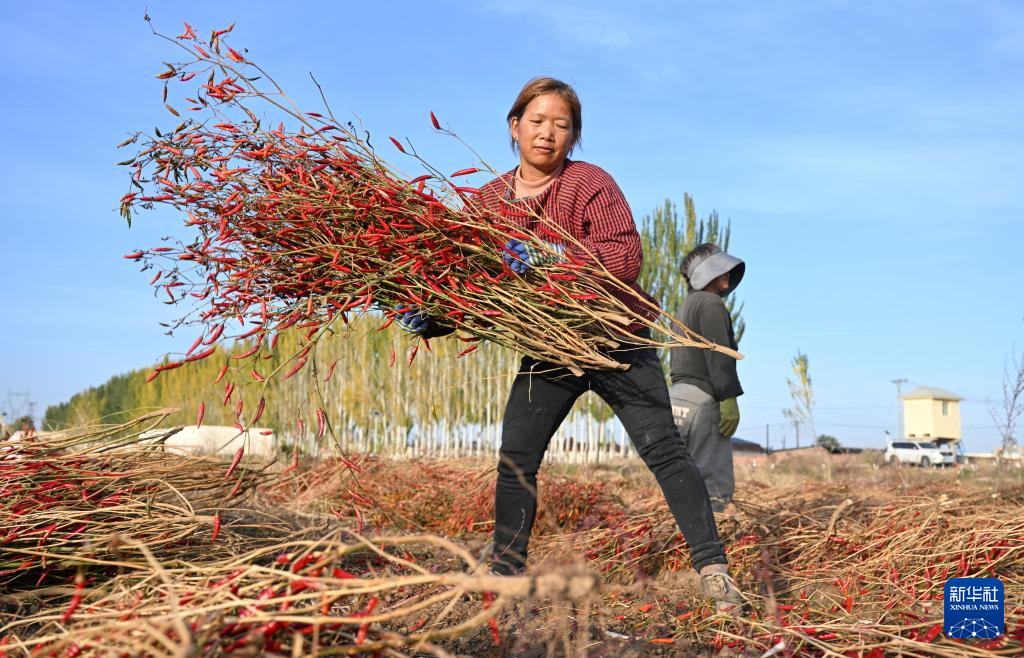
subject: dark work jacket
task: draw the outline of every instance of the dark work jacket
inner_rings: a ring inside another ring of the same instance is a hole
[[[670,374],[672,383],[687,383],[696,386],[719,401],[741,395],[743,391],[737,375],[736,360],[719,352],[691,347],[676,347],[671,350]],[[717,295],[703,291],[690,291],[676,317],[688,328],[714,343],[737,350],[731,318],[723,299]]]

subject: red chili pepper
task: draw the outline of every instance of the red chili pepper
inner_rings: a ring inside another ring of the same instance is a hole
[[[457,354],[457,358],[462,357],[474,351],[479,347],[479,342],[463,350]]]
[[[197,429],[201,427],[205,413],[205,402],[200,402],[197,414],[196,425]]]
[[[80,570],[75,578],[74,585],[74,592],[68,607],[61,618],[61,624],[67,624],[70,619],[80,605],[85,585],[85,576]]]
[[[236,483],[228,495],[229,499],[233,497],[237,493],[241,486],[243,482],[244,478],[244,473],[240,473],[240,475]]]
[[[255,425],[259,420],[263,414],[265,409],[265,398],[261,397],[258,402],[256,411],[251,421],[251,424]]]
[[[326,428],[326,419],[325,414],[322,408],[317,408],[316,412],[317,428],[317,437],[319,438],[323,436],[325,432]]]
[[[360,624],[356,639],[356,644],[361,644],[365,642],[369,628],[369,623]],[[376,608],[379,602],[378,597],[371,597],[366,609],[361,613],[359,613],[359,616],[370,616]]]
[[[201,360],[210,356],[217,350],[216,346],[212,346],[201,352],[192,355],[185,359],[186,362],[192,362],[196,361]]]
[[[221,525],[221,519],[218,511],[214,516],[213,523],[213,529],[211,537],[211,541],[216,541],[220,531]]]
[[[479,172],[480,170],[474,167],[462,169],[451,174],[449,178],[453,178],[461,176],[468,175]]]
[[[235,387],[234,382],[229,382],[225,387],[225,392],[223,400],[221,405],[227,405],[230,400]]]
[[[439,130],[442,128],[441,127],[438,120],[433,112],[431,110],[430,115],[430,117],[432,124],[435,129]]]
[[[258,341],[254,347],[241,354],[235,354],[230,357],[233,359],[244,359],[251,356],[255,354],[260,350],[261,346],[261,342]]]
[[[240,446],[237,450],[231,463],[223,478],[223,479],[227,479],[233,472],[239,463],[243,455],[244,451],[244,446]]]
[[[943,625],[940,623],[938,623],[933,625],[925,635],[920,640],[926,643],[930,643],[934,641],[943,630]]]
[[[306,362],[306,358],[302,357],[288,370],[284,377],[284,381],[290,378],[298,372],[304,366]]]
[[[389,137],[389,138],[399,151],[403,153],[407,153],[406,152],[402,145],[398,140],[393,137]]]
[[[281,475],[284,476],[297,469],[299,456],[298,451],[297,445],[293,447],[293,454],[291,464],[282,471]]]
[[[214,381],[215,384],[220,382],[223,378],[228,370],[229,364],[228,362],[225,362],[222,367]]]
[[[209,345],[215,342],[219,337],[224,329],[224,324],[219,324],[213,329],[208,338],[204,342]]]
[[[491,631],[492,639],[495,645],[500,646],[501,644],[501,638],[497,621],[495,617],[491,617],[488,622]],[[494,592],[483,592],[483,608],[486,610],[492,606],[494,599]]]

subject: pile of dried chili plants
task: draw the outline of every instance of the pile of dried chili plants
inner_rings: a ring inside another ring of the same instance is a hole
[[[431,642],[452,638],[491,624],[495,641],[499,641],[495,618],[511,601],[535,595],[575,601],[588,595],[596,586],[594,576],[572,572],[511,579],[484,576],[479,563],[461,548],[433,536],[363,538],[340,528],[334,516],[316,523],[252,522],[252,518],[273,518],[252,506],[252,494],[267,478],[267,470],[234,462],[227,470],[221,461],[162,452],[160,441],[175,431],[153,431],[174,409],[145,415],[122,425],[44,434],[13,444],[0,444],[5,588],[0,597],[0,656],[119,656],[326,655],[370,653],[399,656],[402,646],[447,655]]]
[[[158,555],[186,556],[199,537],[215,539],[220,530],[220,508],[249,496],[265,475],[244,466],[226,478],[223,464],[217,460],[165,454],[158,443],[162,433],[152,431],[171,413],[172,409],[148,414],[124,424],[63,433],[43,434],[13,444],[0,442],[0,581],[45,581],[51,570],[56,573],[95,558],[130,558],[132,551],[122,545],[124,540],[142,541]]]
[[[135,656],[156,657],[272,655],[372,655],[401,656],[403,647],[444,657],[450,654],[434,644],[491,625],[492,641],[501,642],[494,619],[514,600],[536,597],[577,602],[591,594],[597,585],[594,575],[571,572],[509,578],[484,575],[478,563],[462,549],[440,538],[427,536],[383,537],[342,541],[336,534],[322,539],[275,543],[213,563],[166,568],[153,559],[148,570],[131,571],[84,593],[76,613],[58,623],[60,610],[49,610],[7,626],[8,638],[20,628],[36,626],[30,637],[9,639],[6,647],[30,647],[34,656]],[[434,569],[419,567],[415,553],[429,555]],[[439,560],[444,562],[444,571],[437,571]]]
[[[133,211],[165,204],[182,213],[190,238],[126,255],[156,271],[151,284],[173,304],[188,300],[194,306],[178,325],[197,324],[202,332],[183,357],[157,367],[155,374],[213,354],[215,345],[230,335],[255,341],[235,358],[256,357],[275,347],[277,334],[288,329],[304,331],[307,343],[273,372],[250,372],[259,381],[295,375],[310,359],[317,340],[351,313],[380,312],[384,328],[403,312],[415,306],[470,344],[459,355],[469,354],[484,339],[571,369],[622,367],[602,350],[620,342],[623,329],[636,321],[659,331],[672,344],[696,345],[738,354],[710,344],[666,315],[653,322],[636,316],[611,292],[631,290],[600,265],[582,245],[541,217],[538,232],[525,232],[477,207],[473,190],[451,180],[478,170],[470,168],[446,176],[422,160],[413,149],[392,138],[393,145],[422,164],[430,173],[407,181],[373,151],[368,134],[335,119],[328,106],[322,113],[300,111],[263,69],[223,42],[228,29],[215,31],[204,42],[186,25],[185,33],[171,40],[186,56],[156,77],[165,80],[165,105],[172,114],[189,116],[172,130],[129,138],[141,150],[123,164],[130,168],[132,190],[122,198],[122,212],[130,221]],[[503,247],[511,238],[532,242],[543,252],[551,240],[571,246],[572,255],[560,263],[531,268],[525,276],[514,275],[503,261]],[[186,89],[184,101],[166,99],[171,82]],[[293,131],[281,122],[273,129],[263,110],[297,125]],[[450,134],[431,113],[434,129]],[[415,340],[410,361],[422,343]]]

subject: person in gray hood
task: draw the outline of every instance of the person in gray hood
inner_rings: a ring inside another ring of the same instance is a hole
[[[687,347],[678,347],[671,350],[670,374],[672,383],[670,394],[673,413],[679,432],[704,479],[715,512],[721,512],[731,502],[735,488],[731,439],[738,426],[740,417],[737,399],[743,392],[738,376],[735,359],[716,351]],[[731,316],[722,298],[737,287],[745,272],[745,262],[724,252],[716,245],[705,243],[694,248],[683,260],[682,272],[690,288],[676,318],[689,328],[712,342],[733,349],[737,349]]]

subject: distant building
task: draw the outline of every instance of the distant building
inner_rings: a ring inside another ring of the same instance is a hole
[[[928,440],[937,443],[957,443],[962,439],[960,404],[962,397],[942,389],[931,387],[919,387],[902,396],[904,411],[906,438]]]

